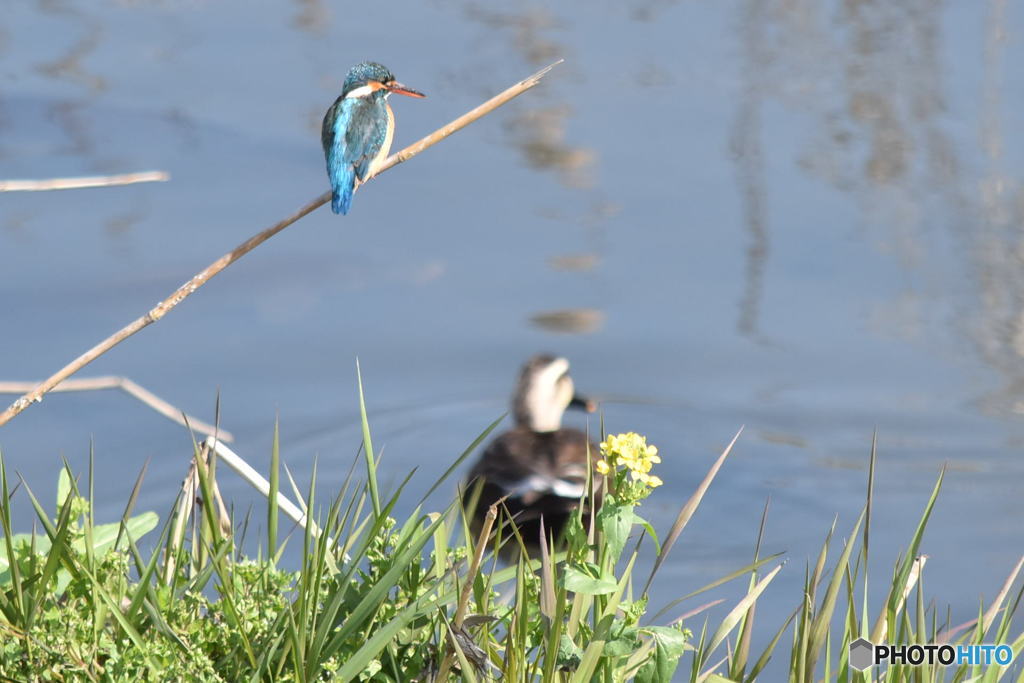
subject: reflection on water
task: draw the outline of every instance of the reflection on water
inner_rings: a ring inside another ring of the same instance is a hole
[[[11,126],[11,122],[6,110],[5,104],[2,98],[0,98],[0,133],[4,132],[4,129]],[[7,136],[0,134],[0,160],[3,160],[9,153],[5,148],[3,141]]]
[[[78,41],[72,45],[65,54],[53,61],[40,64],[38,68],[41,73],[54,78],[65,79],[84,85],[90,90],[96,92],[104,90],[107,84],[103,77],[88,71],[83,67],[83,63],[96,49],[101,43],[104,37],[104,33],[101,27],[93,24]]]
[[[1006,0],[990,0],[985,45],[985,72],[981,137],[983,149],[987,158],[987,167],[981,180],[979,193],[980,221],[965,234],[976,240],[970,249],[971,264],[979,284],[979,306],[971,315],[971,334],[981,356],[1004,376],[1004,387],[983,397],[981,403],[988,411],[1024,413],[1024,268],[1024,188],[1006,169],[1002,94],[1005,87],[1005,48],[1008,38],[1005,27]]]
[[[935,120],[941,112],[941,73],[937,61],[937,25],[942,7],[932,0],[916,0],[906,3],[844,2],[837,15],[840,31],[830,25],[831,12],[812,0],[746,0],[741,7],[741,30],[736,34],[742,57],[742,83],[731,143],[737,164],[740,198],[748,234],[744,288],[737,327],[742,334],[758,338],[765,262],[770,247],[765,168],[761,136],[761,112],[764,101],[778,101],[795,111],[810,112],[814,128],[798,158],[802,166],[838,189],[861,195],[857,205],[877,214],[865,217],[884,228],[883,242],[905,259],[908,267],[920,262],[924,206],[938,181],[949,188],[956,180],[944,171],[951,163],[951,144]]]
[[[514,101],[505,113],[504,127],[508,140],[519,151],[530,168],[555,172],[563,186],[572,190],[596,193],[594,175],[599,155],[592,147],[569,143],[568,129],[575,115],[574,108],[547,79],[539,85],[539,97]],[[567,24],[556,17],[549,9],[527,6],[517,13],[497,12],[476,3],[469,3],[463,8],[467,17],[491,31],[511,34],[512,47],[535,69],[567,57],[570,51],[564,42],[551,37],[554,32],[566,33]],[[559,214],[556,218],[573,223],[587,223],[589,242],[583,255],[561,255],[547,259],[547,265],[554,270],[579,273],[595,271],[602,261],[599,216],[609,213],[595,194],[594,210],[579,216]],[[605,314],[591,307],[538,313],[529,319],[535,327],[556,333],[585,334],[601,329]],[[551,302],[536,302],[540,308]]]
[[[740,310],[737,328],[740,334],[756,339],[760,336],[759,321],[765,262],[768,254],[769,242],[767,227],[764,167],[761,146],[760,102],[762,95],[759,89],[761,81],[759,66],[765,59],[761,44],[761,33],[765,24],[763,14],[764,0],[747,0],[741,32],[745,81],[740,96],[739,107],[733,129],[731,145],[738,172],[738,182],[744,218],[749,240],[746,252],[744,292],[739,306]]]
[[[177,141],[186,148],[192,151],[196,151],[200,144],[200,137],[197,124],[189,115],[187,112],[179,107],[175,107],[170,109],[164,114],[164,118],[174,129],[178,135]]]
[[[593,253],[578,253],[576,254],[568,254],[552,257],[548,259],[548,264],[554,271],[565,271],[569,272],[578,271],[588,271],[593,269],[600,264],[600,258],[599,254]]]
[[[26,213],[20,212],[16,213],[12,212],[5,212],[3,218],[3,222],[0,226],[8,235],[23,243],[29,240],[28,236],[25,229],[31,219],[31,215]]]
[[[530,100],[528,104],[518,101],[513,103],[513,114],[506,119],[506,129],[511,143],[521,151],[525,160],[532,168],[555,171],[567,187],[584,189],[592,185],[591,170],[597,160],[597,153],[591,148],[570,144],[567,140],[567,125],[573,114],[573,107],[560,96],[557,87],[551,86],[549,78],[539,85],[541,96]],[[473,21],[481,24],[489,31],[511,34],[511,44],[528,65],[538,68],[567,57],[570,52],[565,44],[551,37],[553,31],[566,32],[566,24],[558,19],[548,9],[528,6],[518,13],[496,12],[475,3],[465,5],[465,15]]]
[[[566,126],[572,114],[572,106],[565,103],[523,110],[507,120],[505,124],[508,134],[514,145],[520,149],[527,162],[533,169],[557,171],[562,183],[569,187],[583,189],[591,187],[593,182],[590,172],[596,160],[596,153],[591,149],[566,143]]]
[[[742,41],[745,56],[747,93],[755,92],[812,115],[815,128],[808,135],[799,159],[801,165],[836,188],[866,194],[860,205],[879,208],[875,221],[911,236],[920,228],[922,215],[913,207],[922,203],[937,189],[934,184],[956,182],[947,170],[954,163],[953,148],[938,119],[942,113],[943,71],[938,64],[940,4],[930,0],[890,3],[844,2],[836,18],[838,29],[830,24],[831,14],[816,2],[751,0],[744,5]],[[898,245],[913,250],[914,237],[906,237]]]
[[[1005,377],[1005,388],[984,397],[986,410],[1001,412],[1024,409],[1024,278],[1021,267],[1024,196],[1018,183],[1003,170],[1002,95],[1005,91],[1006,1],[990,0],[984,39],[985,55],[980,138],[989,163],[979,177],[963,163],[964,143],[954,141],[948,130],[947,93],[951,86],[942,24],[945,7],[934,0],[915,0],[899,3],[842,2],[835,17],[839,30],[829,24],[833,16],[810,1],[747,0],[743,5],[742,29],[738,34],[745,69],[732,142],[738,170],[740,196],[748,237],[744,290],[737,329],[756,338],[766,258],[770,252],[760,114],[766,99],[811,114],[813,130],[807,135],[797,160],[807,171],[838,190],[854,195],[863,222],[882,248],[892,253],[911,277],[905,290],[870,314],[877,326],[905,339],[920,335],[931,326],[948,324],[943,309],[932,305],[933,290],[947,275],[932,270],[947,239],[958,243],[977,289],[970,302],[959,301],[968,327],[954,321],[955,333],[968,333],[982,358]],[[960,285],[954,295],[971,296],[969,288]],[[945,237],[934,231],[947,228]]]
[[[105,222],[105,230],[108,235],[112,237],[119,237],[129,232],[134,227],[146,218],[146,214],[141,211],[131,211],[126,213],[122,213],[111,217]]]
[[[775,431],[762,430],[758,434],[759,438],[767,442],[801,448],[807,448],[808,444],[805,438],[799,435]],[[858,466],[863,466],[862,462],[858,461]]]
[[[657,20],[662,14],[667,9],[678,2],[678,0],[633,0],[629,5],[631,19],[642,22],[649,22]]]
[[[49,115],[60,128],[67,140],[67,145],[54,150],[58,154],[64,154],[85,157],[92,154],[95,148],[94,144],[91,138],[85,118],[82,114],[86,106],[82,103],[69,101],[59,101],[52,104],[49,109]]]
[[[480,4],[471,2],[464,6],[465,16],[472,21],[477,22],[492,30],[513,33],[513,47],[528,63],[538,66],[543,66],[566,56],[565,45],[548,37],[548,32],[558,29],[565,31],[566,25],[560,21],[546,8],[525,6],[519,13],[496,12]]]
[[[596,309],[579,308],[549,311],[533,314],[530,318],[530,322],[538,328],[557,333],[568,334],[588,334],[598,331],[604,323],[606,315],[601,311]]]
[[[650,88],[662,88],[673,85],[675,82],[672,72],[662,66],[655,64],[648,63],[641,66],[635,75],[635,82],[638,86]]]
[[[323,0],[295,0],[297,10],[294,20],[294,25],[301,30],[317,36],[325,36],[330,18],[330,13]]]

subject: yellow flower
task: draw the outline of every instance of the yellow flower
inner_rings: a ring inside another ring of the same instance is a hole
[[[598,462],[597,466],[599,473],[606,474],[614,468],[621,465],[628,470],[632,481],[638,481],[652,488],[663,484],[661,478],[648,474],[654,464],[662,462],[656,446],[646,444],[646,438],[630,431],[630,433],[608,436],[605,441],[600,444],[600,450],[605,459]]]

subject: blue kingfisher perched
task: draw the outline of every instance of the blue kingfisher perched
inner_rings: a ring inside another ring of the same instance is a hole
[[[333,193],[331,206],[334,213],[348,214],[354,190],[371,175],[387,157],[392,143],[394,128],[394,116],[387,99],[391,92],[423,99],[425,95],[396,81],[392,73],[380,63],[364,62],[352,67],[346,76],[341,94],[327,112],[323,120],[321,137],[326,159],[327,170]]]

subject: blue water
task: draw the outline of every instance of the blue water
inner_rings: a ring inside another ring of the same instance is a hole
[[[925,589],[961,623],[976,615],[979,599],[991,600],[1023,549],[1024,279],[1021,275],[1024,155],[1014,136],[1024,125],[1024,13],[1013,3],[672,2],[488,5],[445,1],[362,7],[357,13],[309,0],[252,10],[248,3],[7,3],[0,44],[0,178],[36,178],[164,169],[171,182],[118,188],[0,195],[0,380],[41,379],[148,309],[209,262],[327,189],[317,130],[350,64],[367,58],[383,62],[428,100],[395,99],[397,149],[551,61],[565,59],[542,86],[361,189],[345,219],[320,209],[228,269],[174,311],[80,373],[125,375],[199,418],[212,419],[216,397],[237,451],[256,464],[267,461],[275,417],[280,419],[284,459],[301,482],[317,457],[325,491],[340,481],[359,444],[355,362],[359,358],[384,478],[395,483],[417,466],[415,494],[504,410],[519,363],[538,350],[570,357],[577,387],[601,400],[608,430],[644,432],[662,450],[664,486],[644,505],[646,516],[664,530],[737,428],[746,429],[655,586],[654,603],[664,603],[750,561],[762,506],[771,497],[764,549],[791,559],[761,601],[765,639],[799,601],[804,567],[838,514],[838,537],[848,534],[863,504],[871,433],[880,435],[872,554],[883,577],[907,542],[943,463],[948,474],[925,541]],[[117,392],[51,395],[0,430],[3,457],[49,500],[62,456],[84,472],[91,442],[95,446],[99,519],[117,518],[143,462],[150,461],[140,507],[166,512],[186,471],[192,443],[185,431]],[[221,488],[241,512],[255,501],[244,482],[224,473]],[[744,587],[726,587],[711,596],[737,600]],[[15,502],[27,529],[31,511],[22,495]]]

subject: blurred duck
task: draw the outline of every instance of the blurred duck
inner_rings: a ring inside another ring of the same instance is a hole
[[[581,430],[560,426],[566,408],[581,408],[591,413],[595,408],[594,403],[575,393],[573,380],[568,374],[569,362],[564,358],[547,355],[535,355],[522,367],[512,404],[515,426],[492,441],[469,473],[466,486],[465,501],[469,504],[479,487],[480,493],[474,512],[475,523],[479,525],[491,504],[506,496],[504,504],[515,519],[521,535],[529,547],[536,547],[540,537],[540,521],[542,517],[546,534],[558,538],[570,513],[578,507],[587,487],[588,446],[591,461],[599,457],[599,451]],[[510,550],[517,544],[511,539],[504,547]]]

